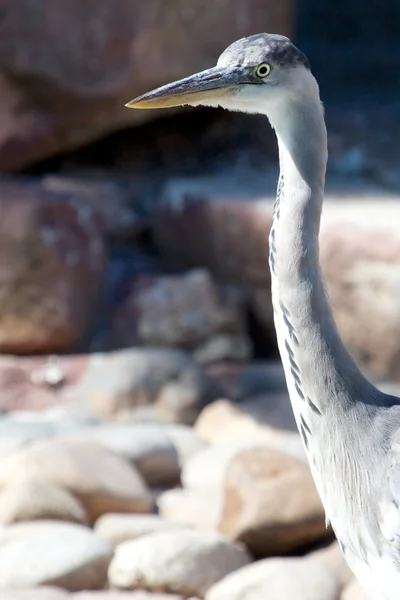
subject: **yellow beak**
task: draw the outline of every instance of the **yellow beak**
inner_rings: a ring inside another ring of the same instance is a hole
[[[129,108],[142,109],[167,108],[185,105],[212,104],[216,104],[228,94],[233,92],[234,88],[240,83],[239,71],[234,68],[226,68],[215,67],[166,85],[149,92],[130,101],[125,106]]]

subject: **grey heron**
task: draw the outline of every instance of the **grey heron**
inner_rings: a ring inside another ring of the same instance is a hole
[[[140,96],[126,105],[131,108],[146,109],[190,105],[220,106],[229,110],[266,114],[277,136],[280,170],[272,227],[269,234],[270,262],[274,315],[278,344],[294,414],[321,501],[347,561],[356,576],[374,600],[400,600],[400,399],[381,392],[366,379],[343,344],[333,318],[320,268],[318,240],[327,162],[327,135],[319,88],[304,54],[284,36],[263,33],[238,40],[229,46],[219,58],[216,66]]]

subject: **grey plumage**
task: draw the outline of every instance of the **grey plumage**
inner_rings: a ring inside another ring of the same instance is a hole
[[[265,114],[276,132],[279,147],[280,175],[270,238],[270,260],[274,314],[278,343],[295,418],[303,441],[313,476],[327,515],[350,567],[374,600],[400,600],[400,400],[377,390],[362,374],[342,342],[333,319],[320,269],[318,240],[327,162],[327,136],[318,87],[304,55],[284,36],[260,34],[234,42],[220,57],[216,67],[148,93],[126,105],[136,108],[152,108],[174,106],[183,104],[221,106],[230,110]],[[266,65],[262,72],[257,69],[261,65]]]
[[[263,62],[262,57],[266,57],[273,65],[286,67],[301,64],[310,70],[309,62],[305,54],[295,47],[287,37],[277,34],[272,34],[260,33],[239,40],[231,44],[222,54],[218,62],[232,65],[236,64],[240,66],[251,65],[256,65]]]

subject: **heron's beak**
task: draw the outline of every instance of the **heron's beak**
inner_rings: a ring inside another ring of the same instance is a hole
[[[199,73],[198,73],[178,81],[163,86],[136,98],[124,105],[129,108],[143,109],[166,108],[184,105],[211,104],[216,104],[227,95],[240,83],[239,78],[239,73],[237,69],[224,67],[215,67]]]

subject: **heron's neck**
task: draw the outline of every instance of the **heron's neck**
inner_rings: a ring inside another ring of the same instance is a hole
[[[353,403],[369,384],[358,370],[339,337],[328,302],[320,269],[318,239],[322,205],[327,157],[327,140],[323,111],[317,91],[304,101],[292,100],[290,106],[281,106],[268,115],[277,135],[279,147],[281,172],[270,238],[270,260],[274,314],[279,347],[295,415],[298,421],[304,413],[302,405],[316,414],[335,411],[339,414]]]

